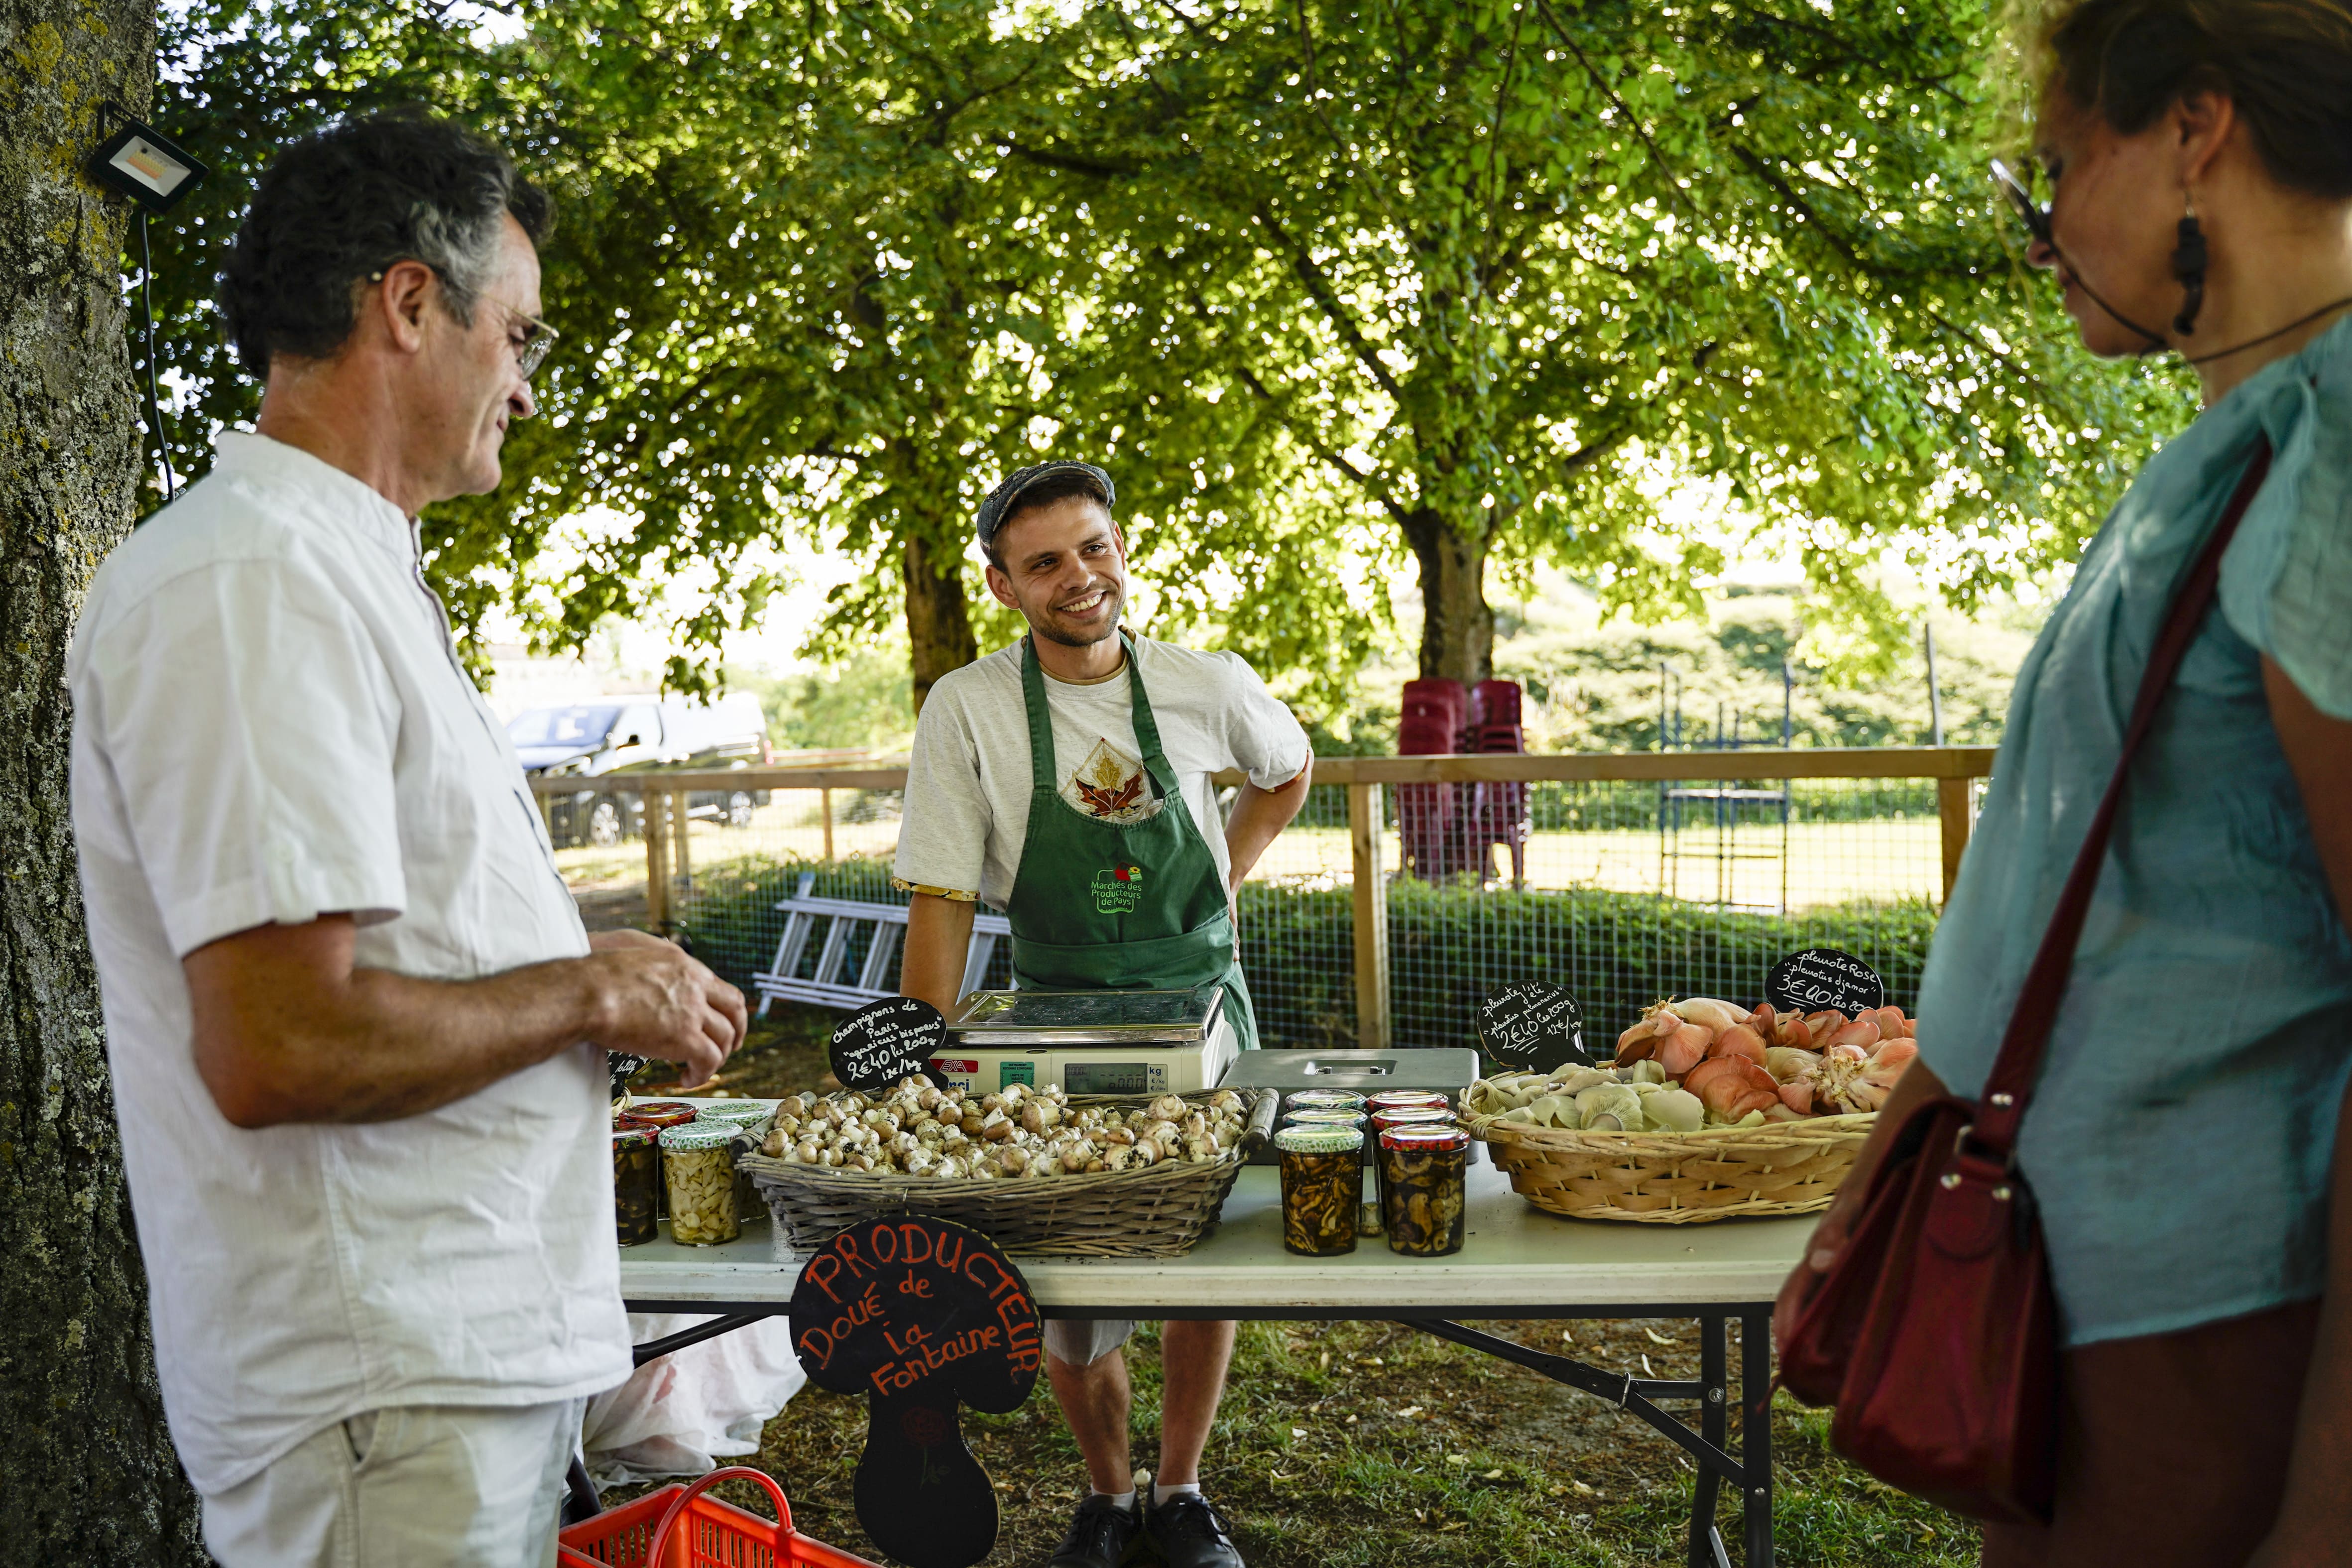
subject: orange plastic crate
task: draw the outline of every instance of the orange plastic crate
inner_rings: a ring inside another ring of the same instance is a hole
[[[880,1568],[877,1563],[803,1535],[793,1527],[788,1501],[778,1484],[761,1470],[729,1466],[698,1479],[690,1486],[673,1485],[560,1531],[559,1563],[564,1568]],[[778,1520],[772,1522],[703,1493],[719,1480],[749,1479],[766,1489],[778,1509]]]

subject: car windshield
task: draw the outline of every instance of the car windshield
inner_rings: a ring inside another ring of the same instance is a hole
[[[601,743],[612,730],[620,710],[617,706],[576,706],[531,710],[517,716],[508,725],[511,741],[519,747],[566,745],[592,746]]]

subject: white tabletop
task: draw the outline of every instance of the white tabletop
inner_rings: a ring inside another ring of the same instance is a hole
[[[1814,1218],[1732,1219],[1689,1225],[1574,1220],[1542,1213],[1512,1192],[1502,1173],[1482,1162],[1469,1172],[1466,1245],[1456,1256],[1433,1259],[1397,1257],[1378,1236],[1363,1237],[1353,1253],[1322,1259],[1292,1256],[1282,1247],[1277,1171],[1269,1165],[1245,1168],[1226,1201],[1216,1232],[1188,1254],[1173,1258],[1074,1260],[1015,1258],[1037,1303],[1050,1315],[1150,1316],[1221,1309],[1264,1317],[1294,1308],[1303,1316],[1459,1314],[1473,1309],[1619,1308],[1769,1303],[1799,1257]],[[737,1242],[717,1247],[681,1247],[663,1238],[621,1251],[622,1294],[634,1302],[788,1303],[800,1265],[787,1254],[780,1259],[765,1220],[754,1220]]]

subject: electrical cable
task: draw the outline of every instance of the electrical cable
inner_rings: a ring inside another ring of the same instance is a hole
[[[168,444],[160,415],[155,363],[155,331],[152,300],[152,254],[150,246],[148,213],[142,208],[139,215],[142,269],[141,296],[145,347],[146,393],[146,412],[165,478],[167,505],[175,499],[175,481]]]

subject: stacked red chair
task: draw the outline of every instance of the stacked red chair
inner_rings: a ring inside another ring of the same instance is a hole
[[[1398,789],[1399,830],[1405,870],[1425,880],[1439,881],[1466,868],[1465,843],[1473,791],[1452,783],[1402,784]],[[1400,755],[1442,755],[1457,752],[1468,721],[1469,695],[1460,682],[1448,679],[1416,679],[1404,684],[1399,731]]]
[[[1531,829],[1530,786],[1523,781],[1497,781],[1478,785],[1475,856],[1483,873],[1488,844],[1501,844],[1510,850],[1515,882],[1524,884],[1526,847]],[[1526,748],[1521,716],[1522,689],[1517,682],[1491,679],[1478,683],[1473,693],[1475,720],[1463,750],[1481,753],[1525,753]]]

